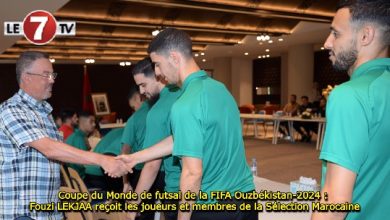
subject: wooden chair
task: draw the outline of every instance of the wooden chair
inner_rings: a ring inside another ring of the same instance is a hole
[[[77,211],[74,211],[70,212],[65,212],[65,220],[94,220],[92,212]],[[60,191],[65,192],[71,193],[80,192],[77,190],[73,189],[69,187],[60,187]],[[85,201],[83,202],[88,202],[89,201]],[[79,200],[78,202],[80,202]],[[80,201],[82,202],[84,201]]]
[[[120,220],[125,219],[125,213],[119,212],[112,212],[108,213],[104,212],[94,212],[90,214],[93,216],[91,220],[94,220],[92,219],[99,220]],[[79,175],[74,169],[70,168],[67,169],[69,169],[70,179],[72,181],[76,191],[81,192],[85,192],[89,193],[89,192],[84,182]],[[89,195],[89,199],[88,202],[90,202],[92,201]],[[90,220],[91,219],[84,219],[86,220]]]

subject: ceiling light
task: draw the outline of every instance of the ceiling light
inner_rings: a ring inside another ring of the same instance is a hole
[[[268,43],[271,43],[269,44],[273,43],[273,40],[269,40]]]
[[[250,54],[247,52],[245,52],[244,55],[246,55],[246,56]]]
[[[127,61],[125,63],[126,66],[130,66],[131,64],[131,62]]]
[[[206,62],[206,59],[202,59],[202,62]]]
[[[260,54],[258,57],[260,60],[262,58]]]
[[[267,49],[264,51],[268,52],[271,50]]]
[[[125,62],[120,62],[119,65],[121,66],[125,66]]]
[[[264,36],[262,35],[260,35],[256,37],[256,40],[259,41],[264,41]]]
[[[194,56],[197,57],[200,55],[197,53],[195,53]]]
[[[91,63],[95,63],[95,60],[93,59],[85,59],[85,63],[89,63],[87,64]]]
[[[203,52],[201,52],[200,55],[203,56],[206,54]]]
[[[262,58],[266,58],[266,55],[263,55]]]
[[[326,48],[322,47],[321,46],[321,50],[324,50]]]
[[[50,58],[49,60],[52,64],[53,62],[54,64],[55,60],[54,58]]]
[[[157,30],[152,31],[152,35],[155,36],[157,36],[159,34],[160,30],[156,29]]]
[[[266,34],[261,34],[257,36],[256,39],[258,41],[267,41],[271,39],[270,35]]]
[[[265,56],[268,58],[271,56],[269,54]]]
[[[281,42],[285,39],[282,38],[279,38],[278,41]]]
[[[241,41],[236,42],[239,44],[243,44],[243,42]]]

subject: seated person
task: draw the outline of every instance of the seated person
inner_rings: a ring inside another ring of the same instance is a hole
[[[70,135],[66,141],[66,143],[72,146],[85,151],[89,151],[90,147],[88,141],[88,137],[94,130],[96,125],[95,122],[95,117],[91,113],[85,112],[80,112],[78,116],[79,120],[78,125],[78,129],[75,129],[74,133]],[[86,178],[85,177],[85,169],[83,165],[77,164],[69,164],[69,168],[70,167],[76,170],[82,179]]]
[[[100,166],[92,165],[85,165],[85,182],[88,188],[98,188],[107,191],[112,191],[121,192],[123,187],[122,183],[122,179],[112,179],[104,174],[103,170]],[[122,146],[121,140],[124,128],[116,128],[108,132],[99,142],[93,150],[93,152],[107,155],[111,155],[115,156],[120,155]]]
[[[310,122],[294,122],[293,125],[294,129],[301,135],[301,141],[304,142],[309,142],[311,141],[311,137],[310,132],[311,131],[313,126],[316,123]],[[312,103],[309,102],[309,100],[308,96],[302,96],[301,99],[301,104],[298,109],[298,114],[301,114],[307,110],[313,108]]]
[[[283,109],[284,114],[293,116],[297,115],[297,111],[299,106],[297,102],[296,101],[296,95],[294,94],[293,93],[290,97],[290,102],[285,105]],[[281,121],[283,122],[280,122],[279,132],[284,136],[290,137],[290,132],[288,129],[288,123],[285,121]]]
[[[325,97],[322,97],[320,100],[319,105],[319,109],[318,107],[317,114],[321,117],[325,117],[326,115],[326,107],[327,99],[326,101]]]
[[[78,122],[78,118],[76,112],[73,110],[67,109],[69,110],[63,110],[60,114],[61,119],[62,123],[58,130],[62,133],[63,137],[63,140],[66,141],[69,136],[74,132],[74,128],[77,126]]]

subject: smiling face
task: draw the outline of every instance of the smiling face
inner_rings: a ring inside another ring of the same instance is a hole
[[[158,76],[165,78],[166,81],[170,84],[178,84],[179,82],[179,73],[178,69],[174,64],[173,59],[171,55],[167,56],[165,56],[152,52],[150,55],[150,57],[155,66],[155,74]]]
[[[348,8],[343,8],[338,10],[335,16],[331,26],[331,32],[323,46],[329,50],[330,59],[335,69],[345,71],[343,70],[348,70],[356,63],[358,53],[356,44],[357,40],[352,26],[350,20],[350,13]]]
[[[55,81],[52,77],[49,77],[52,72],[53,74],[53,68],[51,62],[45,58],[41,58],[34,61],[28,68],[23,71],[22,76],[22,83],[26,92],[30,95],[36,99],[40,101],[46,100],[52,96],[52,88]]]

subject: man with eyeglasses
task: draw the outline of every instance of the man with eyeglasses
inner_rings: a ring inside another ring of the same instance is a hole
[[[29,210],[29,202],[35,202],[41,204],[58,203],[58,192],[60,185],[60,161],[72,163],[89,164],[102,166],[107,173],[121,175],[127,173],[125,166],[119,161],[111,157],[90,152],[80,150],[63,143],[62,138],[57,129],[51,114],[52,108],[45,100],[51,97],[53,84],[57,74],[53,72],[53,68],[48,55],[42,52],[28,51],[21,54],[16,64],[16,75],[20,89],[15,95],[0,105],[0,214],[0,219],[13,219],[24,217],[39,220],[56,219],[62,219],[62,214],[54,210],[52,211],[38,212]]]

